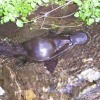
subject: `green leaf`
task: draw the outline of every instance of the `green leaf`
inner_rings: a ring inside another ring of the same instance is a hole
[[[81,6],[82,4],[81,0],[74,0],[75,4],[76,2],[78,6]]]
[[[15,17],[12,17],[10,20],[13,22],[15,22]]]
[[[3,24],[4,24],[3,20],[1,20],[0,23]]]
[[[80,1],[78,0],[74,0],[75,3],[78,3]]]
[[[100,22],[100,18],[96,18],[96,22]]]
[[[83,5],[83,8],[87,10],[89,7],[89,5],[86,1]]]
[[[42,0],[37,0],[36,2],[40,5],[44,4],[43,3]]]
[[[0,11],[0,16],[4,15],[3,14],[3,11],[1,9]]]
[[[11,17],[8,16],[7,16],[3,17],[3,19],[4,23],[9,22],[9,18]]]
[[[77,12],[73,15],[76,17],[79,17],[79,12]]]
[[[15,16],[14,18],[13,14],[9,13],[8,17],[9,17],[12,22],[15,22]]]
[[[48,0],[42,0],[46,3],[48,3],[50,1]]]
[[[78,6],[81,6],[82,4],[82,2],[80,0],[78,3]]]
[[[31,6],[32,8],[36,8],[37,4],[33,2],[32,1]]]
[[[90,25],[94,23],[94,19],[90,18],[89,19],[87,22],[88,25]]]
[[[17,19],[16,24],[18,27],[23,27],[23,22],[21,20]]]

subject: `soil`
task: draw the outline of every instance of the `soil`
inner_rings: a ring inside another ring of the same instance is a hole
[[[28,62],[24,65],[20,67],[19,67],[17,62],[21,60],[19,58],[7,57],[0,55],[0,86],[5,90],[5,94],[2,96],[0,96],[0,100],[100,100],[100,75],[98,79],[94,74],[96,78],[91,81],[89,80],[91,79],[85,79],[84,77],[80,78],[82,72],[86,70],[90,69],[94,70],[100,74],[100,27],[100,23],[91,25],[92,26],[88,26],[83,22],[81,22],[72,16],[67,18],[61,19],[46,19],[46,21],[44,25],[45,28],[51,28],[51,26],[52,20],[58,24],[56,25],[67,26],[63,28],[58,28],[49,30],[45,29],[44,28],[40,29],[41,25],[40,23],[44,20],[43,19],[39,20],[37,25],[33,23],[26,25],[22,28],[18,28],[14,23],[9,23],[2,25],[0,25],[0,38],[3,39],[9,39],[14,42],[20,43],[28,40],[36,36],[42,35],[46,35],[50,33],[51,30],[53,34],[58,33],[62,32],[71,34],[76,32],[80,30],[82,30],[88,34],[88,41],[86,44],[82,45],[78,45],[76,46],[72,49],[64,53],[59,59],[59,61],[54,73],[49,73],[46,69],[43,63],[38,63],[34,62],[32,63]],[[58,10],[50,15],[54,17],[57,16],[67,15],[71,13],[77,9],[77,7],[71,5],[68,11],[61,9],[60,10],[58,14]],[[53,8],[51,6],[46,8],[44,7],[40,8],[34,13],[29,16],[29,20],[35,16],[41,16],[40,12],[44,12],[49,11]],[[52,6],[55,7],[57,6]]]

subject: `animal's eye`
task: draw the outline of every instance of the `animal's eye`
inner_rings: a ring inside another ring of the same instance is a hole
[[[69,44],[70,46],[74,44],[72,43],[71,41]]]

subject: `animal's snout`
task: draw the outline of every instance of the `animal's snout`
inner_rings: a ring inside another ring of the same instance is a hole
[[[88,38],[87,34],[83,32],[78,32],[70,36],[70,39],[73,44],[85,44],[87,42]]]

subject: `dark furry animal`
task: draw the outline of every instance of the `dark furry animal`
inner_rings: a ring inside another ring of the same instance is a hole
[[[78,32],[72,35],[68,35],[62,34],[53,36],[51,35],[46,36],[36,37],[30,40],[23,43],[17,44],[9,42],[8,43],[6,42],[0,42],[0,54],[5,55],[17,57],[18,56],[22,56],[26,58],[27,60],[34,61],[44,62],[44,64],[50,72],[53,72],[58,61],[58,57],[63,53],[68,50],[73,48],[74,46],[78,44],[82,44],[86,43],[88,39],[87,35],[83,32]]]

